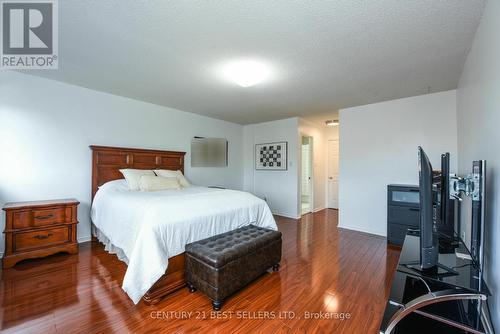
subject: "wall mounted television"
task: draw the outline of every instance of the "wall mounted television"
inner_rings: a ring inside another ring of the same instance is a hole
[[[228,164],[228,141],[224,138],[214,138],[194,137],[191,141],[191,167],[226,167]]]

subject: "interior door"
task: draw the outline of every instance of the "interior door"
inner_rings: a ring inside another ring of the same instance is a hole
[[[328,207],[331,208],[338,209],[338,186],[339,164],[339,140],[329,140],[328,143]]]

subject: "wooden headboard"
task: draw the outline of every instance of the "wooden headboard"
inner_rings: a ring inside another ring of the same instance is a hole
[[[185,152],[168,151],[144,149],[126,148],[99,146],[90,146],[93,152],[92,159],[92,199],[94,198],[99,186],[109,181],[124,178],[119,170],[124,168],[145,169],[158,169],[181,170],[184,174],[184,160]]]

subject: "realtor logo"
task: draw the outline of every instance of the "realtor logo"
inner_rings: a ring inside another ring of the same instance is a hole
[[[1,8],[1,61],[0,65],[2,69],[58,69],[58,17],[57,4],[56,0],[0,0]]]

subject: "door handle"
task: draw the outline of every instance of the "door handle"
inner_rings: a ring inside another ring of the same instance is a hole
[[[334,179],[332,178],[334,177],[329,177],[330,180]]]

